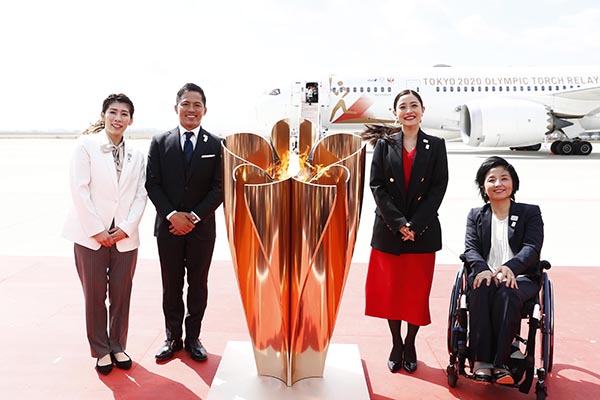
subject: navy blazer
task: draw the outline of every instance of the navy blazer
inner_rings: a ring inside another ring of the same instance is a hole
[[[370,186],[377,206],[371,245],[374,249],[397,255],[403,253],[425,253],[434,252],[442,248],[441,228],[437,213],[445,194],[448,182],[448,168],[445,141],[441,138],[428,135],[420,130],[417,137],[416,150],[409,183],[406,191],[402,158],[403,147],[402,132],[378,140],[375,146],[371,167]],[[399,229],[409,221],[412,229],[416,233],[414,241],[403,241]]]
[[[186,166],[181,145],[179,127],[172,130],[153,137],[149,149],[147,168],[146,187],[149,197],[154,204],[157,212],[154,233],[156,237],[162,228],[168,232],[169,222],[165,217],[173,211],[194,212],[201,220],[191,234],[207,240],[216,236],[214,213],[223,200],[222,180],[222,154],[221,145],[222,139],[201,128],[199,133],[190,164]]]
[[[511,201],[509,213],[508,240],[514,257],[503,264],[510,268],[516,276],[521,275],[536,275],[537,269],[544,237],[543,222],[540,209],[537,205],[533,205]],[[481,207],[472,209],[468,214],[465,241],[465,255],[467,264],[471,267],[475,275],[490,268],[487,263],[491,245],[491,227],[492,211],[489,203]]]

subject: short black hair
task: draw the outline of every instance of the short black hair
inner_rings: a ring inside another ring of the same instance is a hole
[[[206,97],[204,92],[202,88],[197,85],[193,83],[186,83],[177,93],[176,100],[176,104],[179,104],[180,100],[184,93],[189,92],[197,92],[201,95],[204,106],[206,107]]]
[[[484,161],[479,168],[476,174],[475,182],[478,187],[480,195],[484,202],[490,200],[485,192],[484,184],[487,173],[492,169],[498,167],[502,167],[508,172],[511,177],[513,185],[513,189],[510,196],[512,200],[515,200],[515,194],[519,188],[519,177],[514,167],[503,158],[498,156],[491,156]]]

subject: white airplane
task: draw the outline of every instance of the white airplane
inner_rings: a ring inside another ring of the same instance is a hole
[[[437,66],[404,72],[400,76],[361,78],[332,75],[321,81],[301,81],[293,83],[290,89],[274,89],[265,96],[258,109],[259,119],[266,126],[277,120],[290,115],[301,119],[302,102],[317,103],[318,111],[317,123],[320,136],[335,132],[359,132],[369,123],[395,123],[392,111],[394,97],[403,89],[413,89],[421,95],[426,109],[421,126],[426,132],[449,139],[460,139],[469,146],[494,147],[509,147],[516,150],[539,150],[543,142],[552,141],[551,151],[556,154],[568,155],[572,154],[589,155],[593,145],[577,136],[586,133],[600,131],[600,67],[544,67],[464,68]],[[310,87],[313,98],[305,98]],[[314,86],[318,94],[314,95]]]

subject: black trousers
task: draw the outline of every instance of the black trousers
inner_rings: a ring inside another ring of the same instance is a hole
[[[185,318],[185,333],[187,339],[194,339],[200,337],[201,325],[207,304],[208,294],[208,276],[215,243],[215,239],[202,240],[191,235],[177,236],[167,232],[158,236],[157,240],[163,289],[163,312],[165,317],[166,339],[181,339],[183,332],[182,326]],[[183,299],[184,279],[187,272],[187,314]]]
[[[483,284],[477,289],[471,288],[475,276],[469,276],[469,289],[468,297],[470,318],[469,323],[469,346],[473,360],[490,363],[499,366],[508,364],[510,360],[512,341],[519,331],[521,323],[521,313],[524,303],[538,294],[540,289],[539,284],[526,277],[517,277],[518,289],[507,288],[504,284],[497,286],[492,282],[489,287]]]

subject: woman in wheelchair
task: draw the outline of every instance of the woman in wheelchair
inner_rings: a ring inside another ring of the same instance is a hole
[[[512,341],[519,330],[521,322],[521,312],[524,302],[536,296],[540,290],[539,278],[535,278],[544,236],[541,212],[539,206],[515,202],[515,194],[519,188],[519,179],[514,167],[501,157],[490,157],[483,162],[476,174],[476,182],[485,205],[471,210],[467,219],[465,242],[465,264],[469,272],[468,283],[470,288],[468,296],[469,310],[469,341],[475,381],[492,382],[510,385],[514,383],[509,367]]]

